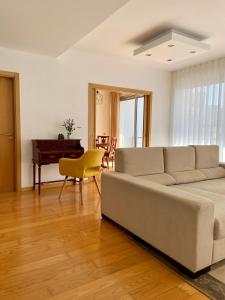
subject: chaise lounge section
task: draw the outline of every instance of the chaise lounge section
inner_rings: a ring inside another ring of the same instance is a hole
[[[225,172],[224,165],[219,163],[219,147],[215,145],[207,146],[161,147],[117,149],[116,156],[115,172],[102,174],[102,215],[109,218],[182,265],[194,274],[225,258]]]

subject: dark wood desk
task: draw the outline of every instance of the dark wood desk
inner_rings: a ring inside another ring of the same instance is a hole
[[[46,182],[41,182],[41,166],[46,165],[58,163],[60,158],[66,157],[67,158],[78,158],[84,154],[84,148],[80,144],[80,139],[62,140],[37,139],[39,140],[32,140],[33,150],[33,160],[32,158],[33,165],[33,190],[38,183],[38,192],[40,196],[41,184],[44,183],[50,183],[50,181]],[[38,165],[38,182],[36,182],[36,165]]]

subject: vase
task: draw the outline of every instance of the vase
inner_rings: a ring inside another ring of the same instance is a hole
[[[67,136],[68,141],[69,140],[71,135],[71,134],[68,133]]]

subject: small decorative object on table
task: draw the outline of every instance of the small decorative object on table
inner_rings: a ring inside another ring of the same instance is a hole
[[[66,129],[67,137],[67,139],[70,139],[70,137],[75,130],[82,127],[78,126],[75,126],[75,124],[74,119],[72,119],[68,118],[70,119],[66,119],[63,124],[62,126]]]
[[[64,136],[61,132],[59,135],[58,133],[58,140],[64,140]]]

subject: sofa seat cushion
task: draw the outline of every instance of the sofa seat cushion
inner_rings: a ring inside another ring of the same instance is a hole
[[[190,188],[188,187],[199,189],[217,194],[218,195],[225,195],[225,178],[222,178],[218,179],[206,180],[204,181],[196,182],[185,184],[177,185],[176,188]]]
[[[138,178],[147,180],[158,183],[163,185],[170,186],[176,184],[176,182],[173,177],[168,174],[164,173],[158,173],[160,174],[156,174],[141,176],[137,176]]]
[[[180,184],[187,183],[196,182],[200,181],[208,179],[207,178],[201,171],[197,170],[191,170],[187,171],[182,171],[170,173],[170,174],[175,180],[176,184]]]
[[[205,175],[207,179],[215,179],[225,177],[225,169],[222,167],[213,167],[215,168],[200,169],[201,172]]]
[[[120,148],[116,149],[115,158],[115,171],[120,172],[127,173],[134,176],[143,175],[156,174],[164,172],[164,168],[163,147],[147,147],[145,148]]]
[[[195,168],[195,151],[193,147],[183,146],[181,147],[165,147],[164,150],[165,171],[167,173],[171,173],[175,172],[184,171],[194,170]]]
[[[214,239],[216,240],[220,239],[225,238],[225,177],[220,179],[206,180],[204,181],[186,184],[176,185],[175,185],[170,188],[175,188],[180,189],[184,191],[189,192],[195,195],[203,196],[214,202],[214,215],[215,219],[214,224]]]

